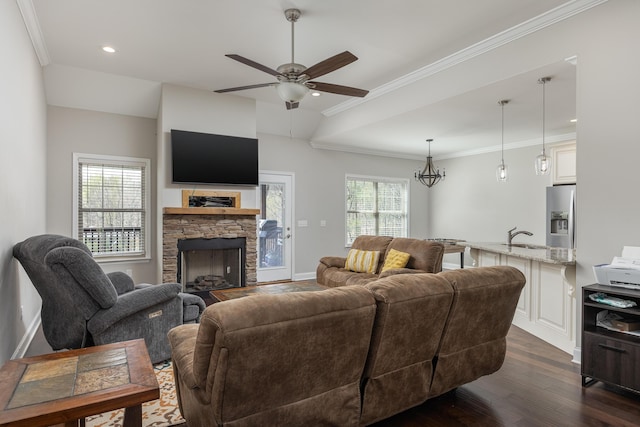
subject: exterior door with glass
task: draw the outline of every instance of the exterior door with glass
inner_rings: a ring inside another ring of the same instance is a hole
[[[258,254],[257,277],[258,282],[269,282],[291,280],[292,276],[292,194],[293,174],[281,172],[265,172],[260,174],[260,185],[258,191],[258,205],[261,210],[260,218],[258,222]]]

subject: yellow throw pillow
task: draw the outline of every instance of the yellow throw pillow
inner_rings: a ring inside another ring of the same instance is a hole
[[[383,272],[386,270],[400,268],[404,268],[407,264],[410,258],[410,254],[392,249],[391,249],[387,255],[383,266],[381,272]]]
[[[379,251],[369,251],[354,249],[350,249],[347,256],[345,264],[345,269],[356,272],[369,273],[375,273],[376,271],[379,259],[380,253]]]

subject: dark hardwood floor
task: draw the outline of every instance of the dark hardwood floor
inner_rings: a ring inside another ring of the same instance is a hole
[[[512,325],[508,338],[507,353],[504,364],[498,372],[481,378],[448,393],[430,400],[419,406],[375,424],[374,427],[408,427],[427,426],[431,427],[472,426],[488,427],[503,426],[640,426],[640,395],[620,390],[599,382],[585,389],[581,385],[580,366],[572,363],[569,355]]]

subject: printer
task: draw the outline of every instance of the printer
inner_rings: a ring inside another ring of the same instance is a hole
[[[632,289],[640,290],[640,247],[636,247],[624,246],[621,257],[614,257],[610,264],[593,265],[594,275],[598,284],[627,288]]]

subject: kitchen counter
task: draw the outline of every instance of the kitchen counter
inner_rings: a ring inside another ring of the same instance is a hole
[[[521,243],[515,243],[510,246],[495,242],[486,243],[466,242],[457,243],[469,247],[474,267],[484,267],[505,265],[517,268],[525,275],[526,282],[514,314],[513,324],[542,339],[577,358],[575,350],[577,332],[576,313],[576,263],[574,250]]]
[[[510,246],[502,243],[490,242],[485,243],[481,242],[459,242],[458,244],[474,249],[501,254],[522,258],[545,263],[563,265],[576,265],[575,254],[575,250],[563,248],[551,248],[542,246],[522,244],[517,243]]]

